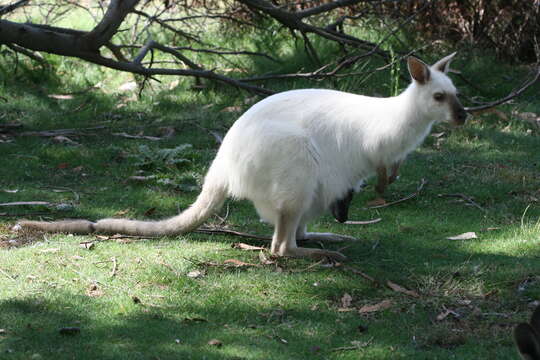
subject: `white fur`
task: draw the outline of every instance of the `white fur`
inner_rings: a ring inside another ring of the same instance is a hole
[[[447,109],[434,103],[431,94],[436,91],[456,92],[451,82],[443,73],[432,72],[432,84],[423,87],[413,82],[400,96],[385,98],[370,97],[330,90],[311,89],[287,91],[270,97],[256,104],[238,119],[226,135],[208,177],[217,177],[232,197],[252,200],[262,218],[274,224],[278,214],[283,208],[298,207],[299,202],[303,204],[303,220],[307,221],[327,210],[331,202],[339,198],[361,181],[375,174],[377,166],[402,160],[422,142],[429,132],[433,123],[438,120],[450,120]]]

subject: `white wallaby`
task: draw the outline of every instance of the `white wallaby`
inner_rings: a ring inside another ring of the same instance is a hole
[[[142,221],[119,219],[104,219],[93,222],[82,220],[71,220],[52,222],[20,221],[19,227],[55,232],[89,233],[94,232],[139,235],[176,235],[194,230],[221,207],[227,197],[251,200],[261,217],[275,226],[270,251],[278,256],[345,258],[340,252],[298,247],[297,240],[343,241],[355,238],[328,233],[306,233],[306,223],[329,209],[334,202],[342,198],[359,182],[401,161],[422,142],[436,121],[445,121],[463,124],[467,115],[456,96],[456,89],[447,74],[454,53],[429,66],[413,56],[408,58],[408,68],[413,80],[406,90],[398,96],[385,98],[368,97],[338,91],[317,89],[293,90],[271,96],[254,105],[237,120],[228,132],[206,176],[201,193],[193,205],[177,216],[159,221]]]
[[[524,360],[540,360],[540,305],[538,305],[532,315],[529,323],[521,323],[516,326],[514,330],[514,339],[518,348],[519,353]]]

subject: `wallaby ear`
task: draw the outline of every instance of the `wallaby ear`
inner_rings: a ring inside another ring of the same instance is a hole
[[[413,56],[409,56],[407,61],[409,72],[412,78],[420,84],[424,84],[428,82],[430,78],[430,73],[429,66],[417,58]]]
[[[514,338],[520,354],[521,354],[523,359],[540,359],[540,346],[536,333],[530,325],[526,323],[520,323],[514,330]]]
[[[449,70],[449,66],[451,61],[453,58],[457,53],[458,52],[454,52],[435,63],[432,67],[434,69],[442,72],[446,74]]]

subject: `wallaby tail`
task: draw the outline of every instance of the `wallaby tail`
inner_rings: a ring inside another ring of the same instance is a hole
[[[119,234],[142,236],[159,236],[183,234],[191,231],[197,228],[209,217],[221,207],[227,196],[227,187],[221,184],[214,178],[207,176],[207,180],[204,185],[202,190],[195,202],[187,209],[178,215],[170,218],[158,221],[144,221],[121,219],[108,218],[99,220],[95,223],[85,220],[66,220],[55,222],[50,222],[30,221],[24,220],[19,222],[14,229],[34,229],[49,232],[60,232],[82,234],[94,233]]]

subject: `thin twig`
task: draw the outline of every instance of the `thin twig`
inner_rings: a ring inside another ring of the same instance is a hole
[[[454,193],[456,194],[439,194],[438,197],[447,197],[460,198],[464,200],[471,205],[476,207],[480,210],[484,212],[488,212],[487,211],[486,209],[482,207],[477,203],[470,197],[464,194],[458,193]]]
[[[16,279],[14,278],[2,269],[0,267],[0,273],[1,273],[5,276],[11,280],[16,282]]]
[[[270,241],[272,237],[256,235],[247,233],[240,232],[228,229],[222,228],[207,228],[203,227],[198,229],[192,232],[204,234],[223,234],[236,236],[246,238],[257,239],[255,240]]]
[[[427,182],[428,181],[423,178],[422,178],[417,188],[416,192],[410,194],[401,199],[387,203],[380,205],[378,205],[365,208],[368,209],[375,209],[382,208],[390,206],[407,201],[418,196],[422,190],[425,184],[426,186]]]
[[[379,222],[383,219],[381,218],[376,218],[376,219],[364,221],[352,221],[350,220],[343,223],[343,224],[352,225],[365,225],[374,224]]]
[[[380,282],[375,279],[372,277],[361,271],[348,266],[343,266],[342,269],[349,271],[364,278],[364,279],[368,280],[377,286],[380,286]]]
[[[341,347],[330,349],[331,352],[343,351],[358,350],[368,346],[372,343],[373,339],[373,337],[367,341],[363,343],[360,343],[357,345],[342,347]]]
[[[111,260],[113,262],[113,266],[110,274],[110,277],[114,277],[116,275],[117,267],[117,261],[116,257],[112,257]]]

